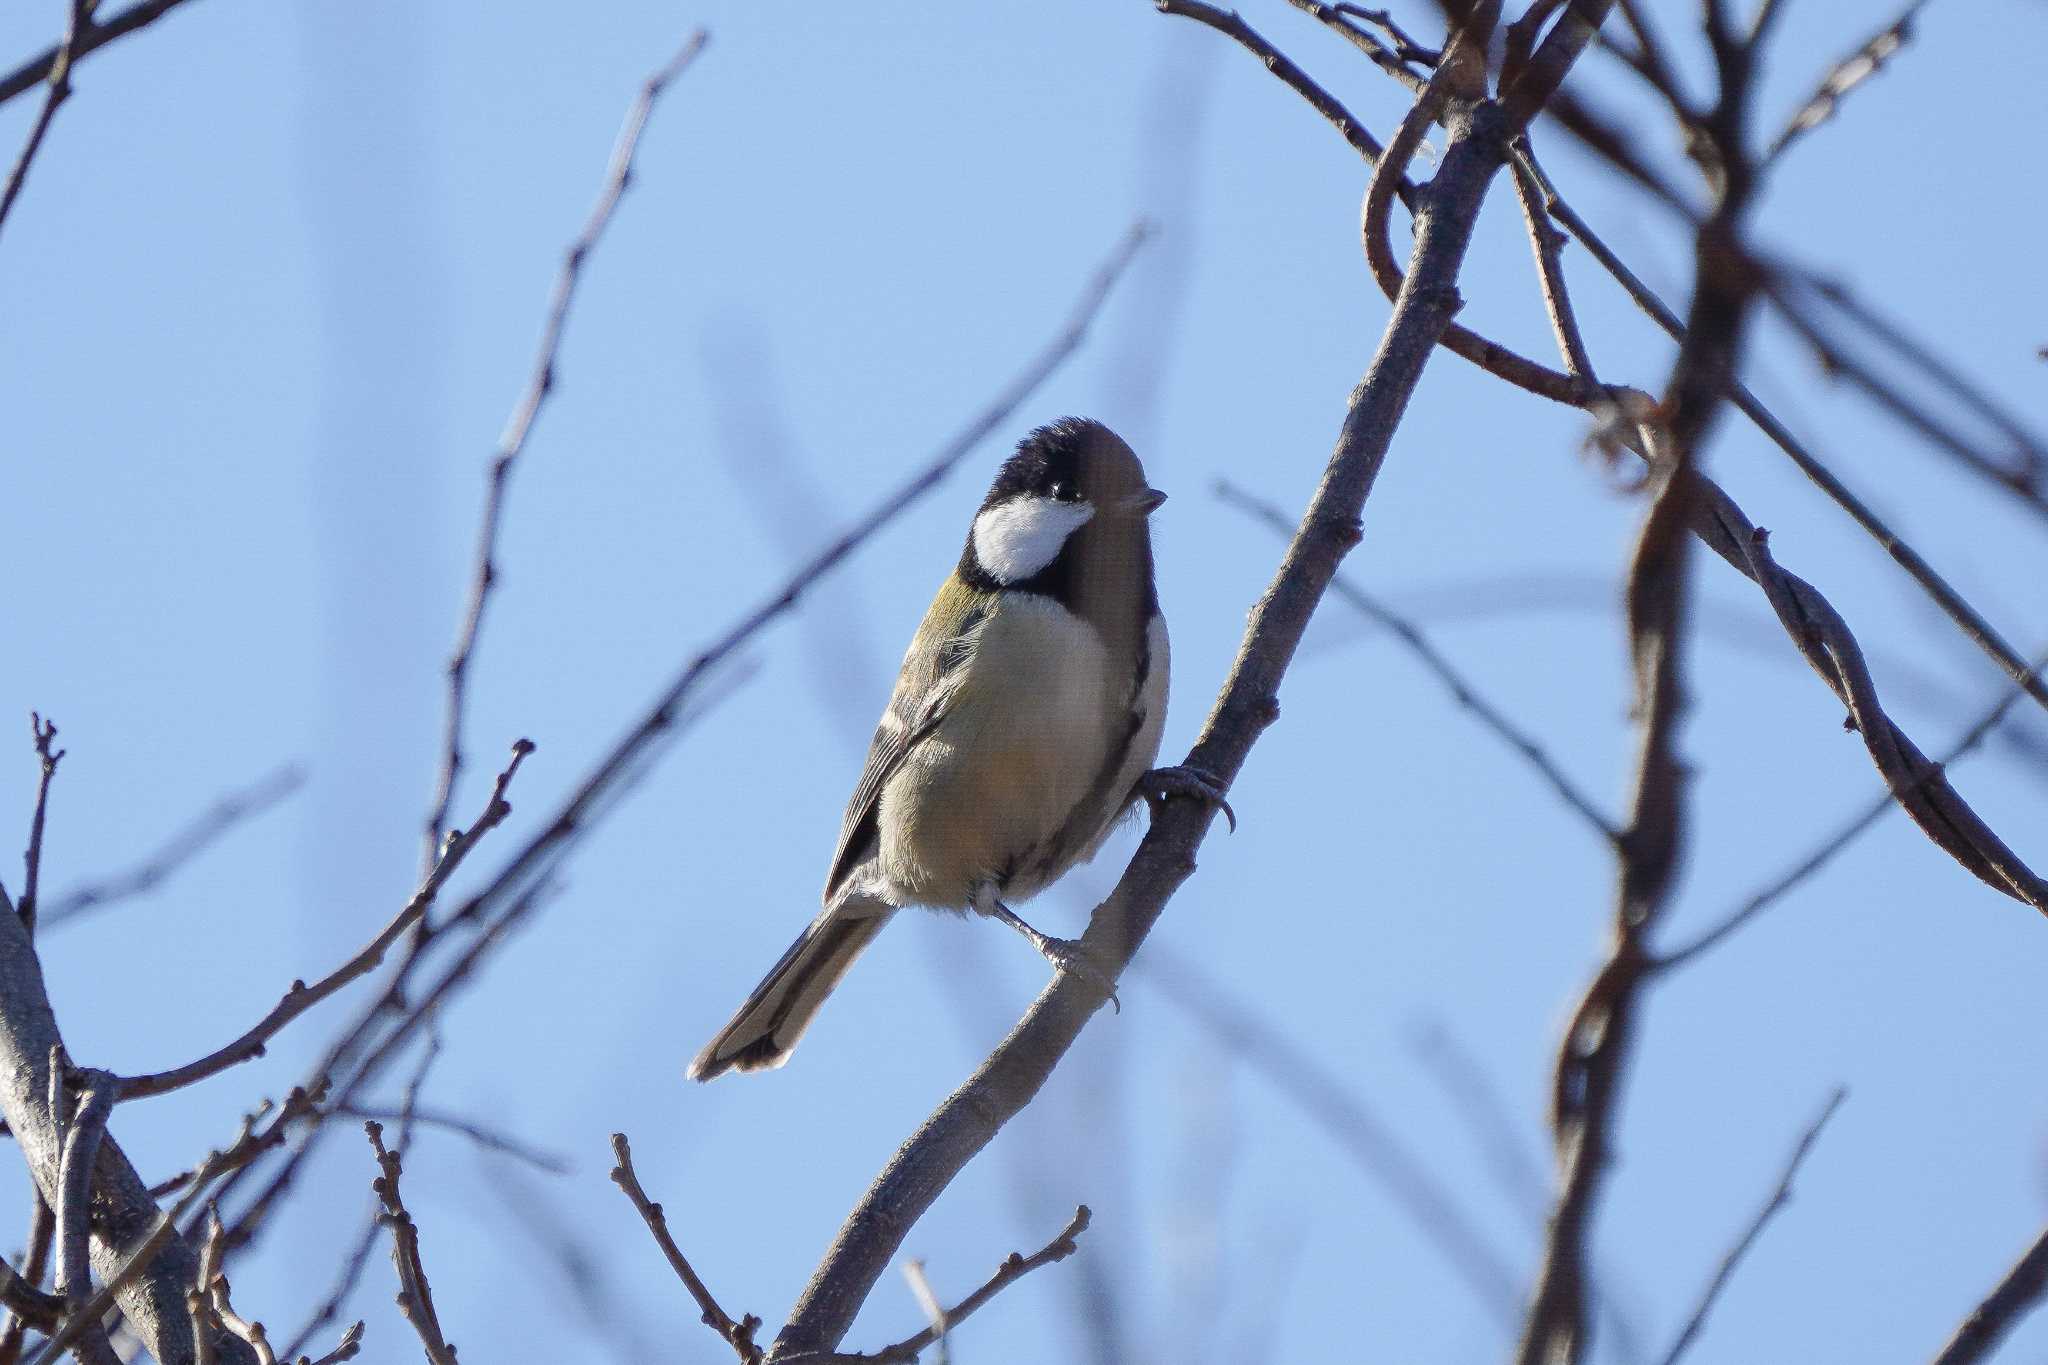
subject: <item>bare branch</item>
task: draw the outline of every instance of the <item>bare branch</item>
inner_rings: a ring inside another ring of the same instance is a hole
[[[1458,305],[1456,280],[1485,189],[1504,161],[1507,132],[1495,107],[1459,101],[1442,161],[1417,217],[1415,256],[1370,369],[1355,391],[1321,484],[1269,590],[1253,609],[1239,656],[1187,762],[1230,785],[1264,727],[1278,717],[1277,688],[1343,555],[1360,539],[1359,516],[1415,384]],[[1125,968],[1175,890],[1193,871],[1193,856],[1215,813],[1203,802],[1175,801],[1163,805],[1118,887],[1094,913],[1082,943],[1103,973],[1060,973],[980,1068],[944,1102],[889,1163],[843,1226],[773,1347],[776,1359],[834,1351],[907,1232],[956,1175],[1035,1094],[1090,1017],[1109,999],[1109,983]],[[1367,203],[1389,198],[1421,133],[1411,117],[1375,172]],[[1448,53],[1431,86],[1460,66]]]
[[[2048,1232],[2044,1232],[2014,1265],[2004,1278],[1972,1312],[1934,1359],[1934,1365],[1976,1365],[1985,1360],[2025,1315],[2037,1308],[2048,1295]]]
[[[1893,22],[1870,37],[1832,67],[1818,85],[1813,95],[1797,110],[1769,146],[1762,159],[1766,166],[1776,161],[1793,142],[1835,116],[1842,100],[1854,89],[1878,73],[1888,61],[1912,38],[1914,22],[1927,0],[1911,0]]]
[[[72,43],[68,44],[69,62],[73,63],[110,42],[152,22],[185,0],[143,0],[102,23],[92,22],[89,15]],[[59,44],[48,49],[0,79],[0,105],[48,81],[65,57],[68,45]]]
[[[1676,728],[1685,708],[1679,666],[1686,606],[1685,527],[1689,517],[1686,448],[1679,445],[1653,468],[1651,502],[1631,563],[1627,604],[1640,738],[1629,824],[1621,840],[1612,947],[1566,1028],[1556,1064],[1552,1106],[1560,1183],[1518,1357],[1521,1365],[1583,1359],[1590,1331],[1590,1239],[1592,1216],[1611,1158],[1612,1130],[1633,1037],[1635,1013],[1648,961],[1642,937],[1665,908],[1677,868],[1683,831],[1685,769],[1675,753]]]
[[[47,1334],[61,1315],[63,1300],[40,1290],[54,1240],[55,1218],[33,1181],[29,1195],[33,1210],[20,1274],[16,1277],[9,1266],[5,1293],[0,1296],[11,1312],[4,1329],[0,1329],[0,1365],[18,1365],[23,1347],[27,1326]]]
[[[554,390],[562,341],[585,263],[598,245],[632,179],[639,140],[663,91],[690,66],[708,43],[708,33],[701,28],[692,33],[672,58],[645,80],[616,139],[599,196],[582,229],[566,251],[552,289],[534,366],[526,389],[508,421],[490,468],[480,524],[468,604],[455,648],[448,663],[443,749],[435,796],[425,825],[423,867],[430,870],[438,856],[461,770],[468,673],[490,595],[497,579],[496,547],[509,480],[540,411]]]
[[[835,1354],[823,1357],[788,1357],[792,1364],[815,1365],[911,1365],[926,1348],[943,1344],[947,1334],[1010,1285],[1038,1268],[1066,1259],[1078,1250],[1077,1239],[1091,1223],[1091,1211],[1083,1204],[1062,1232],[1037,1252],[1028,1257],[1013,1251],[987,1282],[951,1309],[941,1308],[926,1282],[919,1297],[934,1320],[933,1325],[902,1341],[872,1353]],[[919,1270],[912,1282],[914,1290],[922,1279],[922,1262],[909,1262]]]
[[[1330,592],[1394,635],[1444,686],[1454,700],[1527,761],[1577,815],[1611,845],[1621,836],[1613,823],[1567,775],[1542,746],[1490,702],[1437,649],[1419,625],[1341,576],[1332,580]],[[1277,507],[1223,481],[1219,481],[1216,488],[1218,497],[1283,535],[1292,535],[1292,527]]]
[[[55,724],[32,711],[31,716],[31,735],[39,763],[39,773],[24,859],[24,889],[15,909],[32,938],[37,926],[41,863],[49,795],[58,764],[66,754],[65,750],[52,748],[58,731]]]
[[[385,1149],[382,1124],[371,1120],[363,1125],[376,1157],[380,1172],[371,1185],[385,1209],[381,1220],[393,1233],[392,1254],[400,1285],[399,1306],[421,1340],[428,1358],[435,1365],[457,1365],[456,1349],[446,1341],[436,1313],[421,1253],[417,1227],[403,1202],[400,1189],[401,1161],[398,1154]]]
[[[634,1168],[629,1141],[624,1133],[614,1133],[610,1141],[617,1162],[609,1175],[639,1213],[671,1267],[699,1307],[702,1321],[730,1345],[744,1365],[756,1365],[765,1355],[753,1338],[763,1321],[751,1313],[736,1321],[725,1312],[681,1251],[670,1232],[662,1206],[648,1198]]]
[[[297,1365],[336,1365],[354,1358],[359,1352],[365,1326],[364,1322],[359,1320],[346,1330],[336,1349],[314,1360],[301,1356]]]
[[[121,1082],[121,1099],[126,1100],[163,1094],[201,1081],[263,1054],[268,1041],[299,1016],[374,969],[406,930],[425,915],[438,893],[480,840],[512,813],[505,793],[525,758],[536,749],[531,740],[521,739],[513,744],[511,760],[499,774],[486,808],[469,830],[451,832],[436,864],[402,910],[359,952],[328,975],[309,985],[297,980],[269,1012],[235,1040],[194,1061],[166,1071],[127,1078]]]
[[[420,1126],[438,1129],[463,1137],[480,1149],[507,1156],[548,1174],[561,1175],[571,1170],[571,1163],[565,1156],[537,1148],[510,1135],[458,1114],[415,1108],[409,1114],[401,1109],[348,1105],[332,1111],[339,1117],[402,1123],[409,1119]],[[410,1143],[401,1142],[401,1150],[408,1148]]]
[[[76,57],[82,53],[83,40],[91,25],[91,16],[96,0],[70,0],[67,29],[47,71],[48,90],[43,104],[4,187],[0,189],[0,229],[4,224],[25,183],[28,172],[43,142],[57,110],[71,95],[71,70]]]
[[[44,928],[52,928],[121,901],[148,894],[239,825],[269,811],[303,786],[304,772],[296,766],[283,767],[240,791],[230,792],[172,836],[138,865],[101,881],[82,884],[50,902],[38,917]]]
[[[1807,854],[1714,925],[1684,945],[1659,956],[1654,968],[1660,972],[1682,966],[1720,943],[1816,873],[1897,804],[1899,800],[1889,788]],[[2000,700],[1964,733],[1941,759],[1925,768],[1914,785],[1922,786],[1972,750],[2001,723],[2027,689],[2018,685],[2007,690]],[[2048,667],[2046,654],[2029,670],[2037,674]]]
[[[1742,1234],[1724,1255],[1690,1316],[1663,1359],[1663,1365],[1675,1365],[1699,1335],[1706,1318],[1739,1265],[1769,1223],[1791,1200],[1791,1183],[1825,1127],[1847,1096],[1846,1088],[1838,1087],[1799,1137],[1771,1194]]]
[[[1380,144],[1352,113],[1234,12],[1196,0],[1154,0],[1162,14],[1190,18],[1233,39],[1259,59],[1266,69],[1301,96],[1337,130],[1368,162],[1376,163],[1383,152]],[[1412,192],[1412,186],[1403,184],[1404,191]]]

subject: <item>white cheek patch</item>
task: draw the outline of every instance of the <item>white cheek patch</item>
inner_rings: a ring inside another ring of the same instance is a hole
[[[1031,496],[1011,499],[981,512],[974,521],[972,536],[975,555],[983,567],[1000,582],[1013,583],[1028,579],[1052,563],[1070,535],[1093,518],[1095,509],[1091,504],[1062,502],[1043,497]]]

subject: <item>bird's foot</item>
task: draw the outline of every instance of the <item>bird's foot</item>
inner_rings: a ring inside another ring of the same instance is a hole
[[[1102,989],[1116,1012],[1121,1013],[1114,977],[1104,969],[1083,942],[1046,935],[1023,920],[999,900],[994,900],[988,913],[1024,936],[1058,971],[1082,976]]]
[[[1203,769],[1191,766],[1178,765],[1149,770],[1138,779],[1135,794],[1145,800],[1155,816],[1164,801],[1177,797],[1198,801],[1223,813],[1233,834],[1237,825],[1234,812],[1224,795],[1224,785],[1219,778]]]

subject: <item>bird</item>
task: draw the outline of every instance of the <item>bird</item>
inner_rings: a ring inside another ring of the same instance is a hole
[[[1194,767],[1155,768],[1169,693],[1169,642],[1155,584],[1149,519],[1167,497],[1149,485],[1137,454],[1106,425],[1069,416],[1029,432],[1001,466],[972,520],[964,547],[913,636],[843,819],[817,915],[688,1068],[693,1080],[783,1066],[833,988],[897,910],[913,906],[993,917],[1024,935],[1058,969],[1103,977],[1079,943],[1043,935],[1011,910],[1093,855],[1138,801],[1190,797],[1230,811],[1217,778]]]

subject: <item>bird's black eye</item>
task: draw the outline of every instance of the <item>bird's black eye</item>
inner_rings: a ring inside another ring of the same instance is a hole
[[[1074,488],[1064,481],[1055,481],[1048,490],[1048,495],[1056,501],[1069,502],[1076,500],[1077,494]]]

